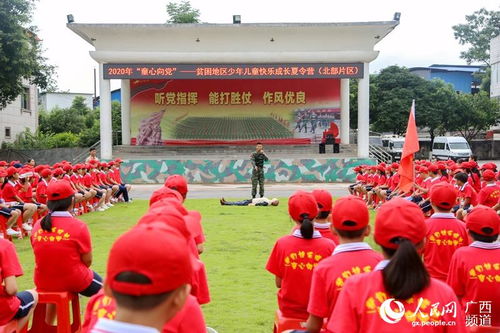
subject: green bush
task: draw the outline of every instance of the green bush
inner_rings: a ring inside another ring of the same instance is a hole
[[[58,133],[51,136],[48,143],[49,143],[49,147],[47,148],[65,148],[78,147],[79,145],[80,140],[79,136],[73,133],[69,132],[61,132],[63,133]]]

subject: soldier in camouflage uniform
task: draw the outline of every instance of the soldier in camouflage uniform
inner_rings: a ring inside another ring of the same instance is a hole
[[[268,158],[265,154],[263,150],[263,146],[261,143],[257,143],[256,150],[251,156],[251,160],[253,168],[252,171],[252,178],[251,176],[252,184],[252,198],[255,198],[257,193],[257,185],[258,183],[260,188],[259,191],[260,197],[264,197],[264,167],[263,169],[264,162],[268,162]]]

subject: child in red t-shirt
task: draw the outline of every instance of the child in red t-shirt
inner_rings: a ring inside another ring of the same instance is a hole
[[[478,204],[483,205],[490,207],[495,206],[500,198],[500,186],[497,185],[494,172],[490,170],[486,170],[482,172],[482,177],[485,183],[483,188],[479,191],[478,196]]]
[[[275,280],[278,290],[278,301],[279,309],[284,317],[306,320],[308,316],[307,307],[313,270],[322,260],[330,256],[335,248],[335,244],[332,240],[322,237],[320,233],[314,229],[312,220],[318,215],[318,207],[313,195],[303,191],[297,191],[290,198],[288,204],[289,214],[300,228],[294,231],[292,235],[287,235],[277,240],[267,262],[266,269],[275,276]]]
[[[32,231],[31,240],[35,258],[34,282],[38,290],[53,292],[73,292],[89,297],[97,293],[102,288],[102,278],[90,269],[92,262],[92,254],[91,237],[87,225],[70,214],[74,204],[74,191],[68,182],[60,180],[50,183],[47,189],[48,203],[50,213],[36,223]]]
[[[382,255],[372,250],[370,246],[362,240],[370,235],[369,216],[368,210],[363,200],[355,196],[349,196],[337,200],[333,208],[332,223],[332,232],[338,235],[340,244],[335,249],[332,256],[320,262],[313,272],[312,282],[308,306],[309,318],[307,322],[307,331],[311,333],[320,332],[325,318],[329,318],[334,308],[338,296],[346,280],[354,275],[372,271],[376,264],[383,259]]]
[[[319,231],[323,237],[330,239],[336,243],[334,244],[338,244],[338,237],[331,232],[331,228],[330,217],[332,206],[332,196],[328,191],[319,189],[314,189],[312,193],[318,205],[319,212],[313,222],[315,230]]]
[[[452,257],[447,283],[451,286],[461,301],[463,307],[466,311],[467,321],[474,323],[474,317],[476,325],[489,326],[488,322],[497,329],[490,328],[489,332],[500,332],[500,281],[499,277],[500,265],[500,244],[497,240],[500,232],[500,218],[493,209],[483,206],[477,206],[466,216],[466,226],[471,236],[474,240],[469,246],[458,249]]]
[[[457,195],[456,189],[450,184],[443,182],[435,185],[431,188],[430,197],[430,202],[435,213],[426,220],[427,234],[423,254],[424,262],[431,277],[446,281],[446,280],[451,259],[455,251],[460,247],[468,245],[468,237],[465,225],[462,221],[456,219],[451,210],[456,203]]]
[[[413,332],[417,333],[432,332],[447,332],[466,333],[465,322],[459,301],[451,288],[444,283],[429,276],[418,252],[423,246],[426,232],[425,219],[421,209],[415,204],[405,199],[395,198],[381,206],[376,217],[374,239],[381,247],[386,260],[381,261],[372,272],[353,276],[347,280],[338,298],[332,315],[327,324],[327,331],[335,333],[377,333],[381,332],[390,333]],[[429,325],[430,321],[446,322],[444,325]]]
[[[478,204],[477,194],[473,187],[468,183],[468,177],[466,173],[460,172],[454,176],[458,190],[458,198],[460,202],[458,205],[454,207],[452,211],[456,214],[457,218],[462,220],[466,213],[470,212],[470,209]]]
[[[38,301],[38,293],[34,290],[28,290],[17,293],[17,288],[16,277],[24,275],[18,259],[13,243],[0,238],[0,326],[4,325],[13,320],[18,320],[17,327],[17,332],[21,332],[22,329],[28,322]]]

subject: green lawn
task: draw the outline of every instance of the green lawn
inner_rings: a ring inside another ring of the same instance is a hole
[[[206,323],[221,333],[238,331],[243,327],[248,332],[271,332],[276,306],[276,289],[274,285],[274,277],[264,269],[269,254],[277,238],[290,232],[293,223],[288,216],[286,199],[280,199],[280,207],[221,207],[216,199],[191,199],[186,202],[187,208],[199,210],[203,217],[203,224],[207,240],[202,259],[207,267],[211,298],[211,303],[203,306]],[[93,241],[94,263],[92,268],[104,276],[109,249],[115,238],[135,224],[138,219],[147,209],[147,201],[139,200],[129,205],[118,205],[105,212],[88,214],[81,217],[89,225]],[[33,265],[34,259],[29,241],[27,239],[15,241],[25,275],[19,278],[20,289],[32,288]],[[369,243],[374,245],[370,236]]]

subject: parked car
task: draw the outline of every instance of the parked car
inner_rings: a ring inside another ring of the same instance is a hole
[[[439,137],[435,137],[432,148],[432,157],[438,160],[446,160],[451,159],[456,161],[459,159],[468,159],[472,154],[471,149],[467,141],[464,137],[446,137],[443,136]]]

